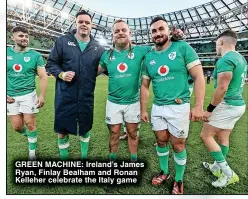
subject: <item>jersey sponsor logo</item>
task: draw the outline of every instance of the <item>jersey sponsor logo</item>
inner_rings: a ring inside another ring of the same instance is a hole
[[[127,71],[128,67],[129,66],[125,63],[120,63],[119,65],[118,63],[117,70],[122,73],[123,73]]]
[[[75,46],[77,45],[73,42],[68,42],[68,46]]]
[[[24,61],[27,62],[31,61],[30,60],[30,57],[24,57]]]
[[[158,70],[158,74],[162,76],[166,76],[169,72],[169,67],[165,65],[163,65],[159,67]]]
[[[13,57],[11,56],[7,56],[7,60],[13,60]]]
[[[152,65],[156,64],[155,60],[151,60],[150,63],[150,65]]]
[[[128,58],[130,59],[134,59],[134,53],[130,53],[132,54],[128,53]]]
[[[176,57],[176,52],[172,52],[168,55],[169,59],[174,60]]]
[[[22,65],[18,64],[14,64],[13,66],[13,70],[16,72],[21,72],[22,70]]]

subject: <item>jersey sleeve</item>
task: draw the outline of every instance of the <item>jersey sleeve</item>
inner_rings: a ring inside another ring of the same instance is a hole
[[[142,78],[146,79],[150,79],[150,78],[147,66],[146,59],[142,62]]]
[[[106,59],[107,55],[107,51],[105,51],[101,56],[99,64],[102,68],[107,69]]]
[[[188,70],[197,65],[200,65],[201,63],[197,54],[195,51],[188,43],[184,42],[185,45],[184,46],[185,53],[184,56],[186,66]]]
[[[44,68],[45,67],[45,63],[43,58],[41,54],[39,52],[37,59],[36,67],[39,68]]]
[[[226,72],[232,72],[234,68],[234,63],[229,59],[227,59],[223,57],[224,58],[222,58],[219,60],[218,61],[216,64],[216,69],[217,73]]]

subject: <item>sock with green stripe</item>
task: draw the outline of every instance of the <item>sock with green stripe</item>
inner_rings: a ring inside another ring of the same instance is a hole
[[[185,172],[186,164],[187,156],[186,149],[182,150],[184,151],[177,153],[178,152],[174,152],[174,157],[176,172],[175,180],[177,183],[180,179],[183,183],[184,170]]]
[[[24,129],[17,131],[17,132],[22,135],[25,136],[27,136],[27,132],[26,134],[27,128],[25,124],[23,128]]]
[[[109,155],[109,160],[111,161],[115,161],[116,159],[116,152],[111,152]]]
[[[68,148],[69,150],[69,136],[67,136],[63,138],[58,138],[58,146],[61,160],[67,160],[69,155]]]
[[[229,151],[229,146],[225,146],[221,144],[219,144],[219,145],[221,149],[221,151],[224,157],[226,158],[227,155]],[[217,162],[215,161],[214,160],[213,168],[211,168],[215,171],[217,171],[219,168],[219,166]]]
[[[82,136],[80,136],[80,140],[81,154],[81,158],[83,159],[87,159],[88,154],[88,150],[90,138],[90,132],[87,133]]]
[[[162,171],[165,173],[163,174],[168,174],[168,167],[169,153],[169,149],[168,145],[164,147],[159,147],[157,144],[156,149],[159,160],[161,172]]]
[[[219,167],[223,172],[224,174],[228,176],[232,176],[232,171],[225,159],[224,155],[223,155],[222,151],[217,151],[215,152],[210,152],[211,157],[212,156],[219,166]]]
[[[27,139],[28,137],[29,152],[29,156],[32,160],[33,157],[35,157],[35,152],[37,145],[37,137],[38,133],[37,130],[31,132],[27,130],[26,129]]]

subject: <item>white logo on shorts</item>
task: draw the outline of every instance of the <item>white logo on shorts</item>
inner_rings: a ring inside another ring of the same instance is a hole
[[[128,67],[129,66],[125,63],[120,63],[119,65],[118,63],[117,70],[122,73],[123,73],[127,71]]]
[[[176,52],[172,52],[168,55],[169,59],[174,60],[176,57]]]
[[[30,57],[24,57],[24,61],[27,62],[31,61],[30,60]]]
[[[134,59],[134,53],[130,53],[132,54],[128,53],[128,58],[130,59]]]
[[[21,72],[22,70],[22,65],[18,64],[14,64],[13,66],[13,70],[16,72]]]
[[[163,65],[159,67],[158,70],[158,74],[162,76],[166,76],[169,72],[169,67],[165,65]]]

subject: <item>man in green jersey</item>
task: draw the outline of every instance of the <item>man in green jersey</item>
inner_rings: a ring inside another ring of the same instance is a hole
[[[131,44],[131,33],[127,23],[121,20],[116,20],[113,26],[113,38],[114,48],[108,51],[104,52],[101,58],[99,72],[103,72],[104,70],[108,70],[109,81],[108,92],[108,98],[106,108],[106,122],[108,125],[110,132],[110,139],[109,143],[110,149],[110,160],[116,160],[116,156],[118,145],[118,141],[122,122],[125,122],[128,135],[129,150],[131,154],[131,161],[137,161],[137,152],[138,142],[137,131],[140,120],[139,86],[138,82],[139,80],[141,69],[141,63],[145,54],[152,48],[149,46],[137,46]]]
[[[28,140],[29,148],[29,159],[32,160],[37,159],[35,154],[37,139],[36,116],[35,114],[38,113],[38,108],[44,107],[44,102],[47,86],[47,77],[43,59],[40,53],[37,52],[28,48],[29,40],[28,30],[23,27],[15,27],[12,31],[12,38],[15,43],[14,47],[8,47],[7,50],[7,115],[9,115],[12,126],[14,130],[23,135],[27,136]],[[40,95],[37,99],[35,80],[36,74],[38,74],[40,81]]]
[[[140,120],[139,83],[141,68],[141,64],[146,53],[151,50],[151,46],[139,46],[131,44],[131,33],[127,23],[122,20],[118,20],[114,22],[112,33],[113,31],[113,40],[114,48],[103,53],[100,62],[99,73],[108,70],[109,81],[108,90],[108,98],[106,108],[106,120],[110,133],[110,139],[109,143],[110,149],[110,160],[116,160],[116,156],[118,145],[119,134],[121,129],[121,125],[123,121],[125,122],[128,135],[129,150],[131,154],[131,161],[137,161],[137,156],[138,140],[137,131]],[[182,36],[178,30],[178,32],[174,30],[174,35]]]
[[[239,178],[235,172],[231,170],[231,169],[226,161],[226,157],[229,150],[229,137],[235,124],[244,113],[245,111],[245,103],[242,96],[244,82],[247,71],[247,63],[244,57],[234,50],[237,42],[237,37],[236,33],[230,30],[226,30],[217,37],[216,46],[217,55],[221,57],[216,64],[214,71],[214,86],[215,90],[211,102],[204,113],[203,119],[205,122],[201,134],[201,138],[203,141],[210,154],[215,161],[212,165],[203,161],[203,166],[211,171],[214,175],[218,177],[217,181],[212,182],[213,187],[224,187],[235,182],[239,181]],[[214,138],[216,136],[218,141],[216,142]]]
[[[183,194],[183,177],[187,158],[185,146],[185,141],[188,135],[189,125],[189,121],[199,121],[203,115],[203,105],[205,90],[205,82],[201,63],[196,53],[193,48],[183,41],[173,42],[168,38],[169,30],[167,22],[161,17],[157,17],[152,20],[150,29],[155,47],[153,50],[145,55],[143,66],[143,79],[141,89],[141,118],[144,122],[148,122],[147,104],[149,97],[149,87],[151,80],[152,82],[154,96],[154,100],[151,113],[151,120],[152,128],[155,133],[157,141],[156,151],[159,158],[161,172],[152,179],[152,184],[155,185],[161,184],[170,177],[168,169],[169,149],[169,139],[171,143],[174,151],[174,157],[176,173],[172,194]],[[190,112],[190,93],[188,79],[189,75],[193,78],[195,91],[195,105]]]

